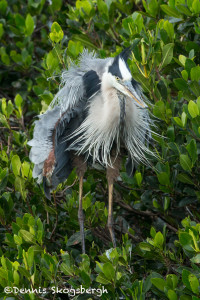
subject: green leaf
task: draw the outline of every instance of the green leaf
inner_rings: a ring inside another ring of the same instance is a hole
[[[182,70],[184,71],[181,71],[182,76],[185,81],[189,80],[188,79],[188,74],[186,70]]]
[[[192,117],[193,118],[197,117],[199,114],[199,110],[198,106],[194,101],[190,100],[188,106],[188,110],[190,114]]]
[[[174,28],[172,23],[170,23],[167,19],[167,22],[166,20],[163,26],[163,27],[167,33],[171,40],[172,39],[174,38]]]
[[[181,127],[184,127],[182,121],[179,117],[175,117],[173,118],[177,125]]]
[[[72,36],[73,42],[79,42],[79,46],[78,55],[80,51],[81,53],[84,45],[85,47],[97,50],[97,48],[88,36],[84,34],[75,34]],[[71,40],[68,42],[72,42]],[[69,48],[69,45],[68,46]],[[77,57],[77,54],[76,55]]]
[[[42,267],[41,270],[43,274],[43,276],[47,279],[45,280],[52,281],[53,280],[52,275],[49,269],[47,269],[44,267]]]
[[[6,0],[1,0],[0,3],[0,11],[3,15],[7,12],[6,11],[8,4]]]
[[[75,233],[69,238],[67,242],[67,246],[75,245],[80,243],[81,241],[81,237],[80,232],[77,232]]]
[[[19,236],[15,234],[14,235],[14,240],[17,245],[21,245],[22,243],[22,238]]]
[[[24,161],[21,166],[21,169],[23,178],[31,178],[31,174],[32,174],[31,170],[31,166],[29,162],[25,161]]]
[[[162,233],[161,232],[157,232],[154,239],[154,246],[155,246],[161,249],[163,248],[164,238]]]
[[[96,281],[102,284],[110,284],[110,280],[107,279],[103,273],[101,273],[97,276]]]
[[[195,14],[199,14],[200,12],[200,4],[199,0],[194,0],[192,4],[192,10]]]
[[[192,68],[190,73],[191,79],[192,80],[199,81],[200,79],[200,66],[197,66]]]
[[[179,235],[179,240],[184,249],[185,249],[189,251],[194,251],[193,248],[193,241],[192,237],[189,233],[185,232],[180,232]]]
[[[150,233],[151,237],[155,238],[156,234],[156,231],[154,227],[152,226],[150,230]]]
[[[25,180],[22,178],[18,176],[17,175],[14,182],[14,186],[16,191],[20,192],[21,195],[24,200],[25,200],[27,191],[25,189]]]
[[[18,108],[20,108],[23,101],[23,100],[20,94],[18,94],[16,95],[14,100],[17,107]]]
[[[188,280],[190,284],[191,288],[191,290],[194,292],[192,293],[199,294],[199,282],[197,278],[194,274],[190,274],[188,277]]]
[[[56,43],[60,42],[63,38],[64,34],[60,25],[56,22],[54,22],[51,27],[50,39],[54,42]]]
[[[135,11],[132,15],[132,17],[134,24],[133,26],[137,26],[137,32],[140,33],[144,27],[144,23],[143,18],[141,14]]]
[[[29,37],[33,32],[34,30],[34,21],[31,15],[29,13],[26,17],[25,24],[26,28],[26,32]]]
[[[151,16],[156,17],[156,16],[158,12],[159,6],[157,1],[155,0],[151,0],[146,3],[147,2],[143,0],[142,3],[143,1],[143,5],[147,13],[149,13]],[[148,6],[147,4],[148,2]]]
[[[7,104],[7,117],[9,118],[13,111],[13,105],[10,99]]]
[[[81,275],[79,275],[84,282],[85,284],[89,286],[91,281],[90,277],[83,269],[79,274]]]
[[[160,7],[167,15],[177,18],[182,18],[181,13],[180,15],[179,11],[174,8],[171,7],[167,5],[160,5]]]
[[[59,65],[59,60],[57,56],[54,51],[50,51],[47,55],[46,60],[46,62],[48,69],[55,70]]]
[[[1,266],[0,269],[0,277],[5,279],[6,281],[8,276],[7,270],[7,268],[5,265],[4,267],[2,263],[3,269]]]
[[[164,279],[160,278],[151,278],[151,281],[154,286],[160,290],[164,292],[165,286],[166,288],[166,283]]]
[[[191,171],[192,167],[192,163],[189,157],[187,156],[189,155],[181,154],[180,157],[180,163],[183,169],[187,171]]]
[[[151,251],[152,250],[152,246],[150,244],[143,242],[142,241],[139,245],[140,249],[144,251]]]
[[[194,61],[188,58],[187,57],[185,64],[185,69],[189,75],[191,70],[191,69],[195,67],[196,67],[196,65]]]
[[[6,54],[6,49],[3,47],[1,47],[0,50],[1,59],[4,64],[8,66],[9,64],[10,66],[10,59],[7,53]]]
[[[32,247],[30,247],[27,252],[27,262],[30,270],[31,266],[32,267],[34,259],[34,248]],[[27,236],[26,237],[27,239]]]
[[[78,41],[79,42],[75,42],[71,40],[70,40],[68,44],[68,51],[73,58],[75,58],[83,51],[83,47],[82,43]]]
[[[3,25],[4,24],[0,23],[0,39],[2,37],[4,33]]]
[[[200,97],[198,97],[197,101],[197,105],[200,112]]]
[[[200,95],[200,86],[198,82],[194,81],[193,80],[190,84],[190,87],[192,91],[196,96],[197,97],[199,97]]]
[[[185,65],[185,64],[187,57],[183,55],[179,55],[178,59],[179,57],[179,60],[184,67]]]
[[[15,286],[18,286],[19,284],[20,278],[18,273],[15,269],[13,272],[13,277]]]
[[[192,179],[193,178],[190,178],[187,174],[183,173],[179,173],[176,178],[181,182],[189,184],[194,185],[194,183]]]
[[[140,172],[137,171],[135,174],[135,176],[138,186],[141,187],[142,180],[142,176]]]
[[[33,244],[31,243],[35,243],[35,238],[33,234],[32,234],[28,231],[21,229],[19,232],[22,237],[23,238],[25,242]]]
[[[142,75],[143,74],[137,73],[136,72],[132,74],[134,79],[139,82],[142,86],[143,89],[148,92],[151,93],[151,87],[149,83],[149,80]]]
[[[168,186],[170,183],[169,175],[165,172],[160,172],[162,173],[157,174],[158,179],[161,184],[164,185]]]
[[[62,4],[62,0],[52,0],[52,5],[51,3],[52,6],[52,8],[55,12],[57,10],[58,12],[61,8]]]
[[[175,85],[178,89],[178,90],[183,91],[187,91],[188,89],[188,87],[185,81],[186,80],[184,80],[181,78],[177,78],[173,80],[173,81]]]
[[[153,112],[155,116],[163,120],[165,120],[165,106],[164,102],[160,100],[161,101],[156,102],[156,103],[153,109]]]
[[[186,126],[187,120],[187,115],[184,111],[183,113],[182,111],[181,120],[184,128]]]
[[[80,13],[83,18],[85,15],[90,16],[91,12],[93,7],[90,1],[86,0],[81,0],[83,1],[78,0],[77,2],[76,0],[76,8],[80,10]]]
[[[21,163],[20,159],[18,155],[14,155],[11,160],[12,168],[14,175],[16,176],[20,175]]]
[[[170,198],[169,197],[165,197],[164,200],[164,211],[165,211],[169,208],[170,202]]]
[[[170,138],[171,141],[173,142],[175,139],[175,134],[174,127],[175,126],[171,125],[169,127],[168,125],[167,132],[167,137]]]
[[[5,115],[4,115],[0,113],[0,123],[2,123],[6,128],[10,128],[10,127],[6,119]]]
[[[180,4],[181,5],[177,5],[177,8],[180,10],[178,11],[182,11],[180,12],[184,14],[187,16],[191,16],[192,15],[189,9],[184,5]]]
[[[198,157],[197,148],[196,142],[193,138],[188,145],[187,144],[186,148],[189,154],[192,159],[192,160],[193,165],[196,161]]]
[[[4,115],[7,117],[7,105],[6,98],[2,98],[1,101],[1,109]]]
[[[188,270],[184,269],[183,268],[182,275],[182,280],[185,286],[190,290],[191,290],[190,283],[188,279],[189,275],[191,274]]]
[[[170,290],[168,290],[167,295],[169,300],[177,300],[178,298],[175,292],[176,291]]]
[[[97,0],[97,3],[98,9],[103,19],[108,20],[109,16],[107,4],[102,0]]]
[[[16,26],[20,29],[21,33],[24,33],[25,21],[24,17],[20,14],[18,12],[15,16],[15,20]]]
[[[22,108],[21,107],[23,100],[20,94],[17,94],[15,97],[14,102],[15,100],[15,105],[17,106],[19,113],[20,118],[22,115]]]
[[[174,290],[177,286],[178,282],[178,279],[176,275],[174,274],[168,274],[166,279],[167,281],[167,286],[172,289]]]
[[[115,276],[115,271],[112,264],[109,262],[108,262],[104,264],[103,267],[103,272],[107,279],[111,281],[114,280]]]
[[[193,263],[195,263],[200,264],[200,253],[197,254],[197,255],[190,259]]]
[[[31,276],[29,272],[23,267],[19,266],[19,268],[18,269],[21,275],[26,277],[26,278],[30,279]]]
[[[66,275],[74,276],[72,275],[74,275],[73,270],[72,268],[65,263],[62,263],[60,266],[60,270]]]
[[[162,54],[162,60],[161,65],[159,69],[161,69],[170,63],[173,57],[173,52],[174,44],[172,43],[170,43],[168,44],[163,47]]]

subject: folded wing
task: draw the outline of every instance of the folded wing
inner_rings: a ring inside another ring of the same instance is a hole
[[[74,144],[74,140],[69,137],[81,124],[87,116],[87,104],[91,99],[100,89],[100,81],[97,69],[99,66],[100,70],[105,65],[105,61],[97,58],[93,55],[89,54],[86,52],[81,56],[81,60],[78,66],[73,65],[68,71],[64,71],[62,75],[62,83],[63,87],[59,91],[50,105],[48,110],[43,114],[38,116],[39,120],[35,121],[35,126],[32,140],[27,143],[31,146],[30,156],[30,160],[34,163],[33,178],[38,178],[37,182],[39,183],[43,182],[45,194],[50,199],[50,191],[56,188],[58,184],[66,180],[73,168],[72,160],[77,149],[78,152],[78,145]],[[73,146],[73,150],[70,150],[70,143],[76,146]],[[84,69],[84,60],[86,64]]]

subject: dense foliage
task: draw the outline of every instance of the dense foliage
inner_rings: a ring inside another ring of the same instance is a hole
[[[77,294],[73,299],[146,299],[195,300],[200,298],[200,165],[198,159],[200,152],[200,16],[200,0],[149,0],[145,1],[109,0],[47,1],[43,0],[29,1],[0,0],[0,168],[0,262],[0,299],[68,299],[67,294],[60,290],[60,293],[53,293],[52,287],[65,288],[89,288],[100,289],[104,286],[107,291],[100,297],[100,291],[96,290],[95,294]],[[32,177],[32,165],[28,157],[29,149],[26,142],[32,137],[33,125],[36,115],[45,111],[59,87],[59,75],[62,69],[69,67],[71,60],[76,60],[84,48],[96,51],[100,57],[114,56],[131,44],[133,51],[129,64],[134,78],[141,83],[147,97],[153,105],[149,108],[155,121],[155,131],[161,136],[155,136],[152,147],[160,158],[152,158],[153,168],[140,165],[133,178],[128,178],[123,169],[121,173],[121,181],[116,182],[114,195],[115,227],[118,247],[113,250],[107,227],[107,184],[104,172],[89,170],[85,176],[83,206],[85,214],[86,246],[86,255],[81,254],[79,227],[77,214],[78,210],[78,183],[75,172],[71,174],[66,183],[59,186],[50,201],[45,198],[43,190]],[[24,293],[20,288],[40,288],[47,290],[36,293]],[[6,294],[5,286],[16,287],[15,291]]]

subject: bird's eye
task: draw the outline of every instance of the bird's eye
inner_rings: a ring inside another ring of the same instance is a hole
[[[116,75],[116,80],[120,80],[121,79],[117,76]]]

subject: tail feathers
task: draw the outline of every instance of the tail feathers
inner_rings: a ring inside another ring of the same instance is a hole
[[[48,186],[47,178],[45,177],[43,177],[43,185],[44,191],[46,198],[49,198],[47,199],[51,200],[51,192],[50,194],[51,189],[49,185]]]
[[[47,197],[50,201],[51,199],[51,191],[55,189],[58,185],[66,180],[71,172],[72,172],[71,160],[65,163],[62,169],[56,170],[56,166],[51,176],[43,176],[43,186],[46,198]]]
[[[132,160],[131,156],[128,156],[128,158],[126,162],[126,170],[127,174],[129,177],[133,177],[136,171],[137,167],[137,163]]]
[[[38,178],[38,182],[39,184],[42,180],[42,175],[44,163],[45,161],[48,157],[53,147],[52,132],[57,122],[60,117],[60,109],[59,107],[55,107],[55,108],[50,111],[50,110],[43,114],[37,117],[40,118],[35,122],[35,126],[33,135],[33,139],[28,142],[28,145],[31,146],[31,149],[29,157],[32,162],[34,163],[33,178]]]

